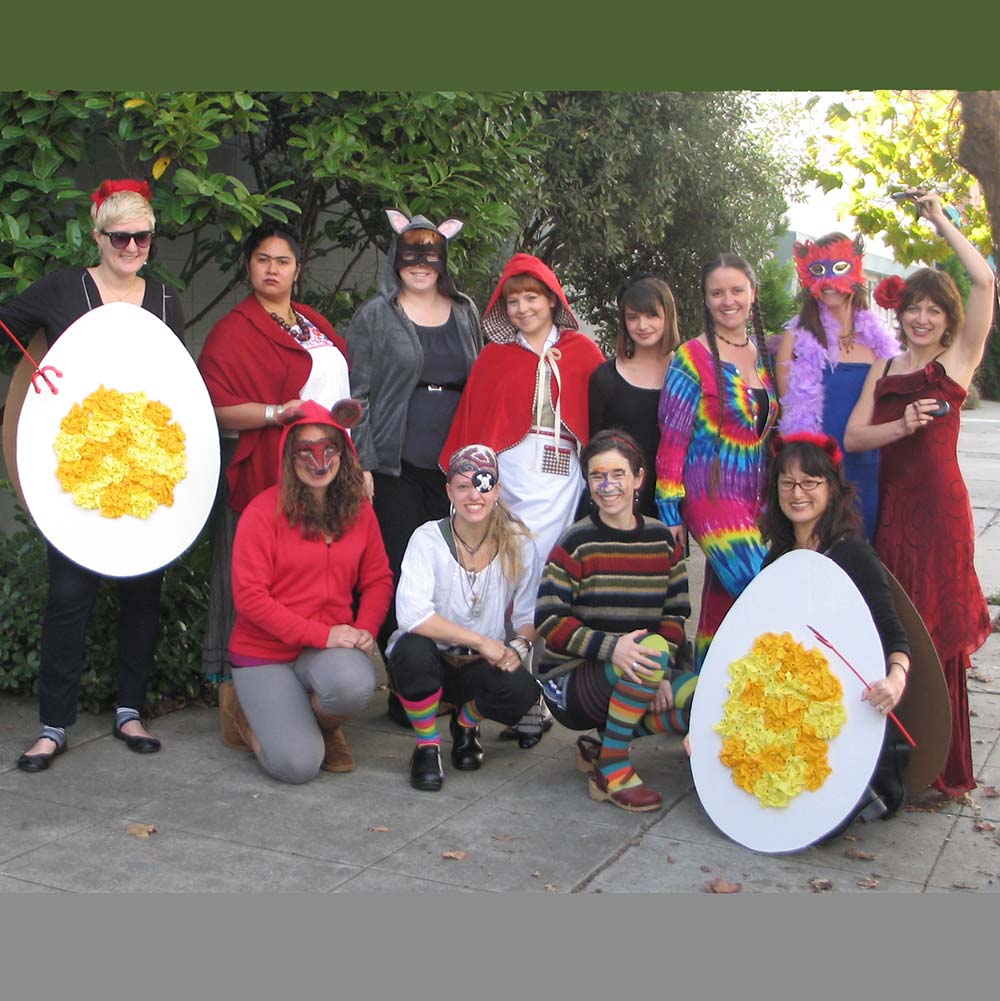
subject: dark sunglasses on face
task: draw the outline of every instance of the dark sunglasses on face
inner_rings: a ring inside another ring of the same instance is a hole
[[[101,233],[107,237],[115,250],[125,250],[133,239],[138,250],[149,248],[154,234],[152,230],[146,230],[135,232],[116,231],[112,232],[101,229]]]

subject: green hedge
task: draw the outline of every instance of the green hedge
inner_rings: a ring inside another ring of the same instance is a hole
[[[198,698],[214,701],[214,689],[201,675],[201,647],[208,601],[209,542],[202,540],[166,570],[161,601],[161,625],[155,665],[147,697],[146,714],[152,716]],[[47,591],[46,547],[43,538],[30,524],[27,516],[21,510],[16,516],[22,527],[10,536],[0,533],[0,693],[27,695],[35,694],[42,621]],[[100,587],[85,639],[85,664],[81,686],[80,708],[99,712],[113,706],[116,686],[118,631],[117,587],[111,582]],[[9,484],[0,480],[0,490],[10,490]]]

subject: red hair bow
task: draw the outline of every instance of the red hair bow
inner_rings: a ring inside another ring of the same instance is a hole
[[[896,310],[901,306],[906,286],[906,282],[898,276],[893,275],[883,279],[875,289],[873,295],[875,302],[883,308]]]
[[[772,454],[776,455],[780,453],[786,445],[794,443],[808,443],[820,448],[829,455],[835,467],[841,467],[843,460],[843,454],[836,440],[831,436],[821,433],[803,431],[776,435],[772,440],[771,446]]]
[[[148,201],[151,201],[152,193],[150,186],[145,180],[127,179],[113,180],[109,179],[104,181],[97,190],[92,193],[91,199],[98,208],[107,198],[116,193],[124,191],[133,191],[139,194]]]

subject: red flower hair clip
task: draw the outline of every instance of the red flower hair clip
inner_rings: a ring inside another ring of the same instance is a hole
[[[811,444],[825,451],[830,457],[835,467],[840,468],[843,461],[843,454],[836,440],[831,436],[821,433],[803,431],[777,435],[772,439],[771,446],[772,454],[776,456],[783,450],[786,445],[794,443],[806,443]]]
[[[91,199],[98,208],[107,198],[116,193],[124,191],[132,191],[137,193],[148,201],[152,200],[152,192],[150,186],[146,180],[126,179],[106,180],[92,193]]]
[[[875,289],[873,295],[875,302],[883,308],[895,310],[899,308],[902,303],[906,287],[906,282],[898,276],[893,275],[883,279]]]

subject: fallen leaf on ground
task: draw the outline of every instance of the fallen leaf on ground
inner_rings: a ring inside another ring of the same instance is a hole
[[[996,798],[1000,797],[1000,790],[994,786],[989,785],[981,787],[981,795],[985,798]]]
[[[861,860],[871,860],[875,858],[874,854],[858,849],[850,849],[844,852],[844,855],[849,858]]]
[[[667,857],[666,855],[666,862],[669,864],[674,864],[674,860],[673,857],[668,855]]]
[[[809,883],[812,892],[824,892],[831,891],[833,887],[833,882],[829,879],[822,879],[816,878],[810,880]]]
[[[369,828],[369,831],[374,832],[388,832],[390,829],[386,826],[373,826]]]
[[[491,835],[492,839],[497,841],[504,842],[515,840],[518,836],[507,834],[502,834],[498,835]]]
[[[854,834],[843,834],[844,839],[854,842],[860,840],[859,836]]]
[[[973,680],[983,683],[989,683],[993,681],[993,677],[979,670],[976,670],[969,672],[968,677]]]
[[[629,846],[639,846],[641,843],[641,838],[634,838],[629,841]]]
[[[954,888],[964,890],[974,890],[977,888],[971,884],[963,883],[953,883],[952,886]]]
[[[531,874],[533,878],[540,878],[541,874],[540,872],[536,871]]]
[[[717,878],[706,884],[706,890],[710,893],[719,893],[724,894],[740,892],[742,889],[742,884],[725,880],[721,878]]]
[[[152,833],[157,832],[157,827],[151,824],[135,823],[130,823],[127,827],[127,833],[142,839],[148,839]]]
[[[981,832],[989,832],[994,831],[998,828],[995,823],[985,820],[975,821],[973,825],[974,830]]]
[[[545,892],[557,892],[557,887],[553,884],[545,884]]]
[[[857,881],[857,885],[862,888],[867,889],[877,888],[880,884],[880,880],[873,878],[865,878]]]
[[[442,853],[442,858],[452,860],[462,860],[466,858],[467,854],[465,851],[455,850]]]
[[[704,873],[708,873],[712,871],[712,867],[711,866],[701,865],[700,870]]]

